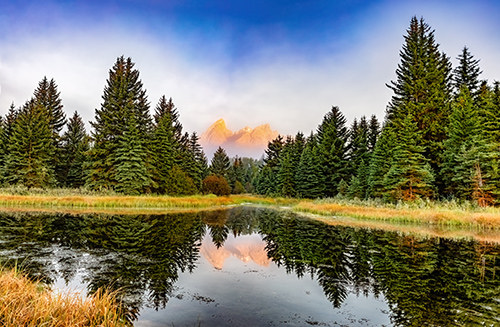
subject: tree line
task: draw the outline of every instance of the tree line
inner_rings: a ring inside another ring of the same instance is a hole
[[[57,187],[78,188],[83,187],[93,190],[109,190],[132,195],[146,193],[178,195],[196,194],[202,191],[221,194],[238,193],[251,191],[250,181],[255,177],[243,175],[242,166],[247,167],[245,173],[256,174],[257,165],[255,160],[237,158],[231,163],[224,150],[220,148],[215,154],[210,168],[197,134],[184,132],[179,119],[179,113],[171,98],[161,97],[155,107],[153,117],[150,113],[150,104],[138,72],[131,59],[121,56],[109,72],[100,108],[95,110],[95,120],[91,122],[92,130],[88,135],[81,117],[76,110],[71,118],[66,118],[56,82],[45,77],[39,83],[31,99],[17,109],[13,103],[7,114],[0,120],[0,183],[5,186],[21,185],[30,188],[48,188]],[[216,185],[209,184],[215,179]]]
[[[480,80],[479,60],[475,59],[468,48],[464,47],[458,57],[458,65],[453,69],[449,57],[441,51],[434,37],[434,31],[424,20],[413,17],[404,39],[395,79],[387,85],[394,93],[387,107],[384,121],[380,124],[376,117],[355,119],[351,126],[347,126],[345,117],[335,105],[325,116],[315,132],[306,137],[300,132],[294,137],[279,137],[269,143],[265,153],[264,164],[254,184],[258,194],[313,198],[330,197],[340,195],[359,199],[381,198],[387,201],[414,200],[419,198],[472,200],[483,206],[494,204],[498,201],[500,194],[499,150],[500,146],[500,84],[497,80],[491,85],[485,80]]]
[[[499,151],[500,141],[500,83],[496,81],[491,85],[480,79],[481,72],[479,64],[466,46],[458,56],[458,65],[453,69],[449,58],[440,50],[432,29],[424,20],[413,17],[405,35],[395,79],[387,85],[393,92],[382,124],[374,116],[357,118],[349,127],[341,110],[335,106],[326,114],[316,130],[307,136],[300,132],[293,136],[279,136],[270,142],[261,161],[248,158],[229,158],[224,149],[218,148],[209,164],[200,144],[198,134],[184,132],[173,100],[164,95],[158,101],[151,116],[151,104],[131,58],[119,57],[109,72],[99,108],[95,110],[95,120],[90,122],[92,130],[89,135],[77,111],[67,120],[55,80],[44,77],[35,90],[31,99],[17,109],[13,103],[0,122],[0,183],[4,186],[20,185],[41,188],[61,187],[76,188],[82,187],[92,190],[111,190],[126,194],[150,193],[180,195],[203,193],[225,194],[249,192],[265,195],[310,198],[334,197],[338,195],[361,199],[381,198],[387,201],[454,198],[475,201],[481,205],[496,204],[500,191]]]

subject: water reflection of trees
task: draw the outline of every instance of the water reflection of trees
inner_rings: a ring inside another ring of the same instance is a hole
[[[500,278],[498,272],[500,265],[497,259],[500,253],[500,247],[496,244],[492,244],[470,240],[459,240],[419,237],[378,230],[356,229],[348,227],[328,226],[318,222],[303,219],[291,214],[285,214],[269,211],[261,215],[260,226],[266,242],[269,256],[278,264],[301,277],[306,273],[315,275],[325,294],[335,307],[339,307],[351,290],[358,294],[379,296],[384,295],[391,310],[391,319],[396,326],[420,326],[424,325],[447,326],[491,326],[500,324],[498,313],[500,309]]]
[[[120,290],[121,299],[128,308],[131,314],[137,313],[145,303],[157,309],[165,306],[180,272],[195,270],[201,240],[205,232],[205,227],[198,214],[182,214],[145,216],[129,215],[87,215],[5,214],[0,215],[1,260],[13,266],[16,258],[28,272],[49,282],[55,278],[54,259],[63,280],[70,281],[79,267],[85,269],[84,280],[88,285],[88,290],[91,294],[100,287],[105,286]],[[65,248],[72,249],[67,253],[61,253]]]
[[[498,245],[470,240],[419,237],[393,232],[332,226],[303,218],[291,213],[255,208],[236,207],[230,210],[218,210],[196,213],[180,213],[164,215],[118,215],[92,214],[80,215],[56,214],[0,214],[0,261],[14,264],[14,258],[35,276],[41,277],[49,282],[59,275],[69,284],[78,271],[84,271],[83,278],[91,292],[102,286],[120,289],[124,302],[132,313],[136,313],[145,305],[158,309],[166,306],[181,272],[195,270],[203,235],[208,232],[216,246],[222,246],[230,233],[236,236],[261,232],[269,256],[277,265],[300,277],[313,275],[334,307],[340,307],[349,293],[353,292],[359,296],[384,296],[391,310],[391,318],[394,325],[403,326],[437,325],[441,326],[464,325],[500,325],[498,317],[500,292]]]

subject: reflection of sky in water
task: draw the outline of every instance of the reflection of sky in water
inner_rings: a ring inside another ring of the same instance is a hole
[[[165,309],[157,311],[151,308],[143,308],[135,326],[141,327],[158,326],[197,326],[200,322],[202,327],[211,326],[305,326],[309,325],[332,326],[342,325],[355,326],[375,326],[390,325],[387,305],[384,300],[350,294],[340,308],[335,309],[327,299],[318,283],[308,275],[300,279],[294,274],[287,274],[284,268],[279,268],[272,262],[262,257],[265,245],[259,234],[235,237],[230,234],[223,247],[216,249],[209,236],[204,238],[198,266],[192,274],[187,273],[181,274],[171,297]]]

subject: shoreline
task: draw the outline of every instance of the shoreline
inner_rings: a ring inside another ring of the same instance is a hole
[[[202,195],[178,197],[145,195],[141,196],[65,194],[61,195],[45,194],[17,195],[0,193],[0,211],[9,212],[58,212],[72,214],[101,213],[114,214],[157,214],[222,209],[241,205],[260,206],[289,211],[310,216],[310,218],[333,224],[344,224],[366,226],[372,225],[406,229],[410,226],[429,229],[457,229],[496,232],[500,231],[500,209],[492,207],[484,208],[474,206],[469,203],[421,201],[393,204],[386,204],[374,201],[349,200],[336,198],[316,200],[262,197],[251,195],[233,195],[225,197],[218,197],[211,195]]]

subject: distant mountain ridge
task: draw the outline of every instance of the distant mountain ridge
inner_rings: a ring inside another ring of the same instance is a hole
[[[232,132],[226,125],[224,119],[219,119],[208,128],[200,137],[200,144],[204,147],[206,154],[210,157],[218,146],[222,146],[226,151],[230,157],[237,155],[241,157],[248,157],[259,158],[263,155],[268,143],[279,135],[278,131],[273,131],[268,123],[252,128],[247,126],[236,132]]]

